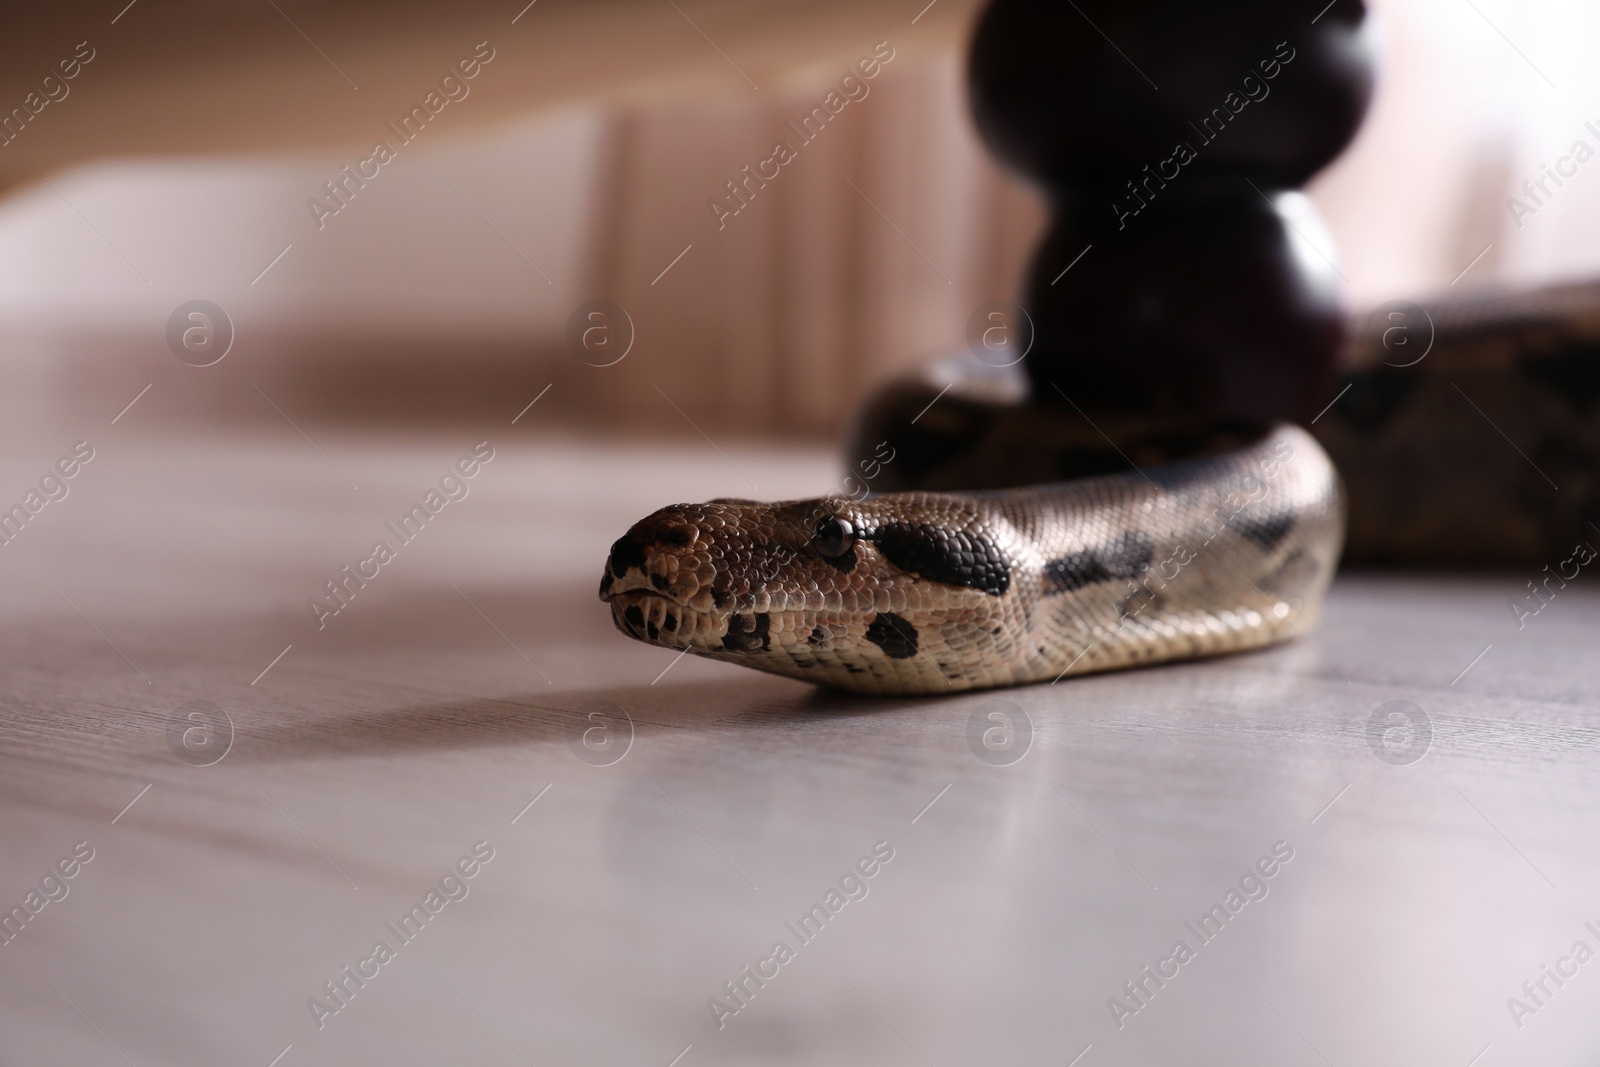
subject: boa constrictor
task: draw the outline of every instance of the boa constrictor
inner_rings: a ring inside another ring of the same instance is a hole
[[[1291,637],[1313,624],[1339,557],[1344,532],[1340,483],[1328,457],[1307,432],[1286,424],[1232,451],[1132,471],[1003,490],[956,493],[918,491],[777,503],[725,500],[665,507],[637,523],[613,545],[599,589],[620,631],[642,641],[849,691],[883,694],[928,694],[1047,681],[1073,674],[1251,649]]]

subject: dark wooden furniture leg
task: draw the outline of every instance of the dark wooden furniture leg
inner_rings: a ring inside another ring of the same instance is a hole
[[[1085,409],[1154,416],[1178,413],[1249,420],[1310,419],[1326,401],[1343,332],[1333,269],[1297,238],[1295,209],[1311,210],[1302,198],[1283,199],[1339,153],[1354,135],[1370,98],[1373,66],[1361,29],[1365,13],[1361,0],[1338,0],[1324,10],[1273,0],[1090,2],[994,0],[977,28],[971,54],[971,95],[978,126],[995,154],[1050,190],[1054,223],[1035,258],[1023,302],[1034,319],[1037,341],[1025,364],[1036,402],[1061,405],[1064,395]]]
[[[1268,0],[1222,0],[1201,4],[1164,0],[995,0],[979,21],[971,51],[971,96],[978,127],[994,154],[1048,190],[1055,213],[1019,299],[1033,321],[1033,344],[1022,364],[1032,396],[1021,414],[964,398],[958,388],[920,419],[930,395],[919,385],[892,388],[869,405],[852,443],[851,457],[881,455],[876,443],[889,438],[897,453],[891,476],[873,488],[977,488],[1127,468],[1123,452],[1144,463],[1231,443],[1218,427],[1244,434],[1277,420],[1309,420],[1327,402],[1345,332],[1331,265],[1297,233],[1316,226],[1313,210],[1295,190],[1341,151],[1355,133],[1371,95],[1372,73],[1361,0],[1337,0],[1322,10]],[[1109,428],[1119,447],[1110,447],[1097,430]],[[1041,445],[1039,426],[1049,427],[1050,447]]]

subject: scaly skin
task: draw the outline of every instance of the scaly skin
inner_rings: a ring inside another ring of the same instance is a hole
[[[928,694],[1047,681],[1061,676],[1241,650],[1267,645],[1313,625],[1339,555],[1344,522],[1339,484],[1328,457],[1302,429],[1283,425],[1245,449],[1135,472],[995,492],[886,494],[858,501],[836,498],[768,504],[730,500],[665,507],[639,522],[614,544],[599,591],[620,630],[640,640],[836,688],[876,694]]]

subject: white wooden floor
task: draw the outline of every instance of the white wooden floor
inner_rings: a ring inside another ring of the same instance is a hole
[[[1366,576],[1339,581],[1324,624],[1307,642],[1231,659],[925,702],[852,699],[627,642],[593,595],[607,545],[634,519],[674,499],[815,494],[833,487],[831,457],[735,447],[586,444],[539,436],[531,420],[428,440],[293,434],[160,436],[134,412],[115,426],[11,432],[0,470],[0,504],[10,504],[83,435],[97,455],[0,555],[0,907],[14,907],[81,841],[94,853],[0,952],[0,1064],[301,1066],[374,1064],[885,1065],[1575,1065],[1600,1059],[1600,963],[1571,957],[1576,942],[1600,951],[1599,579],[1585,573],[1520,632],[1506,603],[1532,575],[1464,580]],[[488,437],[497,455],[320,633],[305,602],[371,547],[471,444]],[[480,841],[494,852],[407,944],[389,929]],[[809,943],[789,929],[877,845],[881,861]],[[190,701],[214,703],[233,723],[230,748],[224,731],[168,729]],[[1209,943],[1190,929],[1242,881],[1250,895]],[[1426,718],[1372,737],[1370,719],[1398,699]],[[986,750],[980,733],[992,710],[1011,714],[1011,749]],[[347,965],[373,974],[341,1004],[323,989]],[[740,969],[762,967],[780,940],[794,952],[759,988]],[[584,716],[598,705],[625,711],[609,738]],[[1272,878],[1243,877],[1277,848]],[[724,982],[755,991],[737,1014]],[[382,939],[395,958],[365,965]]]

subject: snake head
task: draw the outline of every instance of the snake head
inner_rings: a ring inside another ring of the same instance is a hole
[[[1013,581],[1015,536],[1006,523],[969,498],[909,492],[857,500],[835,497],[770,504],[730,500],[668,506],[641,520],[613,544],[599,588],[619,630],[635,639],[841,688],[945,691],[963,676],[975,658],[966,640],[980,635],[990,647],[1002,629],[1016,627],[1014,598],[1005,597]]]

